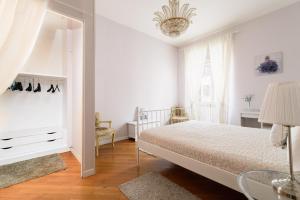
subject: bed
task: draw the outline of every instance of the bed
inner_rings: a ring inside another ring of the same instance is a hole
[[[286,149],[274,148],[269,140],[269,130],[248,128],[195,121],[190,121],[181,123],[153,128],[148,129],[138,130],[137,161],[139,166],[139,152],[142,151],[169,161],[194,172],[240,192],[237,181],[238,174],[246,171],[268,169],[279,171],[288,171],[287,156]],[[257,182],[255,182],[258,191],[256,199],[271,199],[264,192],[266,186]]]

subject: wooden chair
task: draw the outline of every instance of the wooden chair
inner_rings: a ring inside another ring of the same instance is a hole
[[[180,107],[175,107],[171,108],[171,117],[170,122],[171,124],[178,123],[182,122],[187,121],[189,120],[188,116],[184,108]]]
[[[101,137],[110,136],[112,137],[112,146],[114,149],[114,140],[116,131],[112,128],[112,121],[101,121],[100,117],[100,113],[98,112],[96,112],[95,115],[95,127],[96,145],[96,153],[97,157],[99,156],[99,152],[100,140]],[[102,124],[108,124],[108,127],[102,126]]]

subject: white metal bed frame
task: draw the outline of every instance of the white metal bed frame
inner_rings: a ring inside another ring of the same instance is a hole
[[[146,115],[159,116],[165,116],[159,119],[160,123],[156,123],[154,127],[159,127],[167,124],[168,121],[165,117],[166,116],[170,118],[171,109],[151,110],[142,110],[137,107],[137,123],[141,125],[137,125],[137,145],[136,149],[137,161],[137,166],[140,167],[140,151],[145,153],[150,154],[156,157],[161,158],[194,172],[200,175],[219,183],[237,191],[241,193],[238,183],[238,175],[232,173],[227,171],[207,164],[194,159],[190,158],[153,144],[147,142],[140,139],[140,133],[150,127],[146,120],[141,120],[141,117]],[[255,198],[261,200],[271,200],[273,196],[270,196],[270,192],[266,194],[266,190],[270,190],[271,188],[261,183],[253,181],[253,184],[250,185],[257,191]],[[153,122],[150,128],[153,128]]]

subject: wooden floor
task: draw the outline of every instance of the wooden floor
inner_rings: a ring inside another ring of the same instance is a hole
[[[13,186],[12,187],[0,190],[0,200],[79,200],[124,200],[127,198],[118,190],[118,185],[150,171],[160,172],[164,176],[198,196],[203,200],[244,200],[243,195],[182,168],[174,165],[166,161],[154,158],[142,153],[141,166],[139,170],[136,166],[135,153],[135,143],[131,141],[123,141],[116,144],[113,150],[110,145],[101,146],[100,155],[96,162],[97,175],[84,179],[80,179],[80,168],[79,164],[71,153],[66,153],[62,155],[68,167],[65,171],[60,172]]]

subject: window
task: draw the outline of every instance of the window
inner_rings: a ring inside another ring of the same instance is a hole
[[[200,80],[199,91],[199,103],[202,104],[209,104],[213,103],[214,99],[214,93],[213,80],[213,76],[211,66],[211,61],[210,57],[209,48],[207,48],[207,53]]]

